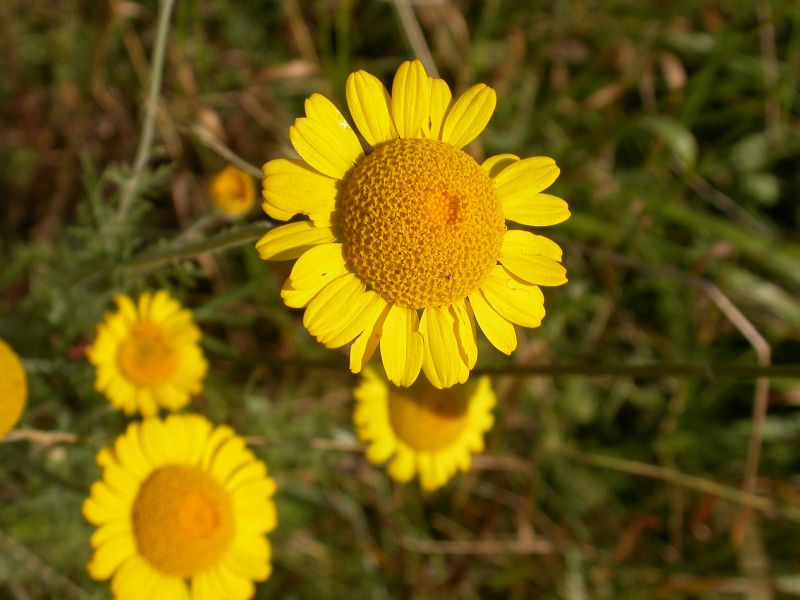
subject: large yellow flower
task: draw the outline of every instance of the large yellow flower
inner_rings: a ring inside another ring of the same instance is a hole
[[[4,437],[18,422],[24,410],[27,400],[27,380],[25,372],[19,357],[9,345],[0,339],[0,439]]]
[[[161,406],[175,411],[188,403],[190,396],[201,392],[208,365],[199,344],[201,333],[195,324],[191,311],[185,309],[165,291],[143,293],[136,304],[129,296],[119,295],[114,298],[119,310],[108,314],[98,328],[96,340],[87,350],[87,356],[96,368],[96,389],[106,395],[112,404],[129,415],[139,412],[146,416],[154,416]]]
[[[426,492],[441,487],[460,470],[466,472],[470,466],[472,454],[482,452],[484,448],[483,434],[492,427],[494,420],[491,412],[496,402],[489,377],[483,376],[475,381],[445,389],[437,389],[423,379],[408,388],[398,387],[388,383],[368,367],[354,394],[357,404],[354,414],[354,421],[359,438],[369,444],[366,453],[367,459],[376,464],[392,459],[388,467],[389,476],[404,484],[417,474],[422,487]]]
[[[117,599],[206,600],[250,598],[254,592],[253,581],[267,580],[271,571],[269,542],[264,535],[276,526],[276,512],[272,497],[276,488],[263,462],[257,460],[241,438],[226,426],[213,427],[206,418],[195,415],[174,415],[164,420],[153,418],[131,424],[110,449],[105,447],[96,455],[103,472],[103,480],[94,483],[83,507],[84,518],[98,527],[90,540],[95,553],[88,566],[89,575],[98,580],[111,579],[112,592]]]
[[[273,159],[264,166],[264,211],[274,219],[287,220],[299,213],[311,218],[272,229],[256,245],[262,259],[297,260],[281,294],[288,307],[306,308],[303,321],[308,331],[329,348],[353,342],[350,352],[350,370],[358,373],[378,346],[388,378],[397,385],[410,386],[422,369],[432,384],[441,389],[466,380],[477,359],[476,323],[495,347],[509,355],[517,346],[514,324],[537,328],[545,314],[540,286],[555,286],[567,282],[558,244],[525,230],[506,230],[506,220],[541,227],[566,220],[570,214],[564,200],[541,192],[554,182],[560,172],[551,157],[520,158],[509,154],[493,156],[480,165],[461,149],[483,131],[495,108],[496,92],[482,83],[472,87],[454,102],[444,80],[430,78],[419,61],[402,63],[394,78],[391,95],[377,78],[361,70],[350,74],[345,90],[351,116],[370,149],[365,152],[354,130],[331,101],[316,93],[305,102],[306,117],[297,119],[290,130],[290,140],[302,160]]]

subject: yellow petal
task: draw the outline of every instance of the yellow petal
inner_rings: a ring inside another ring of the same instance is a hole
[[[346,94],[349,110],[358,129],[368,143],[372,146],[397,138],[398,135],[391,116],[391,99],[387,90],[380,80],[365,71],[359,70],[349,76],[346,83]]]
[[[418,60],[403,62],[398,69],[393,81],[391,98],[392,116],[398,133],[401,138],[418,138],[429,117],[430,105],[430,82],[422,63]]]
[[[359,301],[365,290],[365,283],[354,274],[349,273],[334,281],[321,290],[308,305],[304,314],[303,323],[311,335],[318,339],[339,332],[348,322],[348,312],[358,305]]]
[[[288,260],[297,258],[311,248],[321,244],[326,244],[334,242],[336,238],[331,229],[326,227],[317,227],[309,221],[301,221],[274,228],[262,237],[256,244],[256,248],[261,258],[265,260]]]
[[[268,576],[271,551],[269,543],[264,536],[239,534],[231,543],[228,555],[227,566],[243,576],[247,576],[262,582]]]
[[[507,202],[512,206],[525,201],[550,186],[557,178],[560,172],[553,159],[548,157],[530,157],[505,166],[494,178],[495,188],[498,197],[504,208]]]
[[[496,310],[489,305],[481,291],[479,290],[469,295],[470,304],[478,324],[492,345],[505,354],[509,355],[516,349],[517,343],[516,335],[513,324],[498,314]]]
[[[477,343],[476,326],[474,316],[470,306],[466,303],[465,299],[461,299],[454,302],[452,306],[452,310],[456,320],[456,336],[459,343],[459,347],[462,357],[462,366],[467,367],[460,371],[458,379],[459,384],[465,382],[469,376],[469,372],[474,366],[476,362],[478,353]]]
[[[306,110],[309,117],[297,119],[290,129],[290,139],[296,151],[307,163],[320,172],[333,178],[340,179],[364,153],[353,130],[335,106],[326,97],[314,93],[306,102]]]
[[[440,139],[441,135],[442,123],[451,103],[452,94],[445,80],[430,78],[430,114],[428,122],[423,128],[425,136],[432,139]]]
[[[220,445],[212,459],[208,471],[217,481],[223,482],[229,478],[242,464],[242,458],[245,448],[245,442],[241,437],[233,436]]]
[[[91,561],[87,566],[90,576],[96,580],[104,580],[109,578],[118,568],[123,563],[137,552],[134,542],[134,536],[130,533],[128,535],[120,536],[108,541],[97,548]]]
[[[161,574],[145,559],[137,553],[122,564],[117,571],[111,582],[112,595],[116,598],[132,598],[136,597],[145,598],[152,598],[158,581]]]
[[[419,330],[419,318],[416,310],[392,305],[384,321],[380,341],[381,356],[388,379],[397,386],[409,386],[416,380],[423,362],[423,340]]]
[[[374,323],[387,306],[387,302],[375,292],[371,290],[362,294],[358,301],[354,303],[352,310],[348,310],[346,317],[342,319],[339,329],[328,335],[320,336],[319,341],[330,348],[339,347],[353,340]]]
[[[394,452],[396,447],[396,442],[393,436],[386,435],[377,439],[372,443],[368,447],[365,454],[368,460],[374,464],[381,464],[388,460]]]
[[[421,488],[427,492],[431,492],[439,488],[447,481],[447,477],[440,467],[437,456],[427,452],[420,452],[417,457],[419,480]]]
[[[288,307],[299,308],[304,307],[321,290],[331,282],[349,272],[345,263],[342,250],[342,244],[336,243],[316,246],[304,253],[296,262],[281,292],[281,296]]]
[[[422,366],[424,372],[431,384],[440,389],[450,387],[458,382],[460,372],[464,363],[456,336],[456,321],[453,315],[447,307],[427,307],[424,311],[421,319],[420,328],[424,341],[424,356]]]
[[[369,361],[379,344],[381,337],[381,332],[384,321],[391,307],[387,302],[378,296],[379,302],[377,301],[379,308],[368,314],[365,320],[364,328],[352,344],[350,352],[350,362],[349,367],[352,373],[359,373],[365,364]]]
[[[289,211],[281,209],[267,202],[263,202],[261,205],[265,213],[271,218],[278,221],[288,221],[297,213],[292,210]]]
[[[442,141],[449,143],[456,147],[461,148],[476,138],[484,129],[488,123],[494,111],[496,104],[496,92],[484,84],[478,84],[471,87],[458,98],[448,112],[442,130]]]
[[[543,296],[538,286],[528,284],[514,277],[501,266],[496,265],[480,288],[486,300],[497,313],[508,321],[527,327],[538,327],[545,313]]]
[[[335,208],[337,192],[336,187],[336,180],[319,173],[300,160],[276,159],[264,164],[263,195],[265,202],[261,204],[265,212],[276,219],[287,220],[297,214],[306,214],[319,225],[330,225],[330,216]]]
[[[566,270],[560,263],[562,252],[559,246],[554,242],[545,237],[536,235],[526,231],[516,230],[509,230],[504,237],[500,259],[500,263],[516,276],[530,284],[550,286],[562,285],[567,281]]]
[[[542,255],[556,261],[561,261],[563,252],[559,245],[546,237],[534,234],[524,230],[508,230],[504,236],[501,254],[509,253],[529,256],[534,255]]]
[[[416,467],[415,454],[406,447],[400,446],[397,453],[392,461],[387,468],[387,472],[391,478],[400,483],[406,483],[412,479],[416,471]]]
[[[481,168],[486,171],[490,178],[495,179],[500,172],[512,164],[519,161],[519,157],[512,154],[500,154],[498,155],[494,155],[488,158],[481,164]]]
[[[531,226],[548,226],[563,222],[569,218],[571,214],[565,201],[558,197],[548,194],[538,193],[527,197],[522,194],[518,194],[506,199],[502,203],[503,214],[506,219]]]

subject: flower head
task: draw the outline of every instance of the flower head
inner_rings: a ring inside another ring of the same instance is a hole
[[[90,540],[95,552],[88,566],[89,575],[98,580],[111,579],[112,592],[117,599],[160,598],[250,598],[254,591],[253,581],[266,580],[270,573],[270,546],[265,534],[274,529],[277,520],[273,499],[275,485],[266,468],[245,445],[244,441],[227,426],[214,427],[206,418],[195,415],[173,415],[164,420],[153,418],[131,424],[111,448],[104,448],[97,454],[97,461],[103,471],[103,480],[94,483],[83,507],[84,517],[97,528]]]
[[[388,473],[395,480],[404,484],[417,475],[423,489],[430,491],[442,486],[460,470],[465,472],[469,469],[472,454],[482,452],[484,447],[483,434],[491,428],[494,420],[491,412],[496,402],[489,378],[484,376],[475,381],[445,389],[437,389],[423,379],[408,388],[397,387],[388,383],[371,369],[367,368],[360,384],[354,392],[357,404],[354,414],[355,427],[359,438],[368,444],[366,456],[373,463],[382,463],[390,459]]]
[[[212,180],[210,188],[210,194],[212,202],[217,209],[226,216],[233,218],[237,218],[249,212],[255,202],[255,185],[251,176],[237,167],[229,165],[217,174]]]
[[[27,400],[27,381],[25,372],[19,357],[6,342],[0,339],[0,438],[4,437],[18,422],[24,410]]]
[[[545,311],[540,286],[557,286],[567,281],[560,247],[547,238],[519,229],[507,230],[507,220],[530,226],[555,225],[570,215],[565,200],[541,192],[554,182],[560,171],[552,159],[544,157],[520,158],[511,154],[496,155],[479,164],[461,149],[483,131],[495,108],[496,92],[482,83],[472,87],[454,101],[445,81],[428,77],[420,61],[402,63],[394,78],[391,95],[377,78],[361,70],[350,75],[345,89],[350,113],[369,149],[365,152],[354,130],[333,103],[316,93],[305,102],[305,117],[297,119],[290,130],[290,139],[301,160],[274,159],[264,166],[264,211],[274,219],[287,220],[299,213],[311,218],[272,229],[256,245],[262,259],[297,260],[280,294],[288,307],[305,308],[304,325],[320,342],[333,349],[351,342],[350,369],[358,373],[378,347],[389,380],[402,387],[414,383],[421,369],[433,385],[442,389],[466,381],[477,359],[477,327],[501,351],[510,355],[517,343],[514,325],[539,327]]]
[[[106,395],[112,404],[129,415],[139,412],[145,416],[154,416],[162,406],[171,410],[176,410],[186,405],[191,395],[200,393],[207,370],[207,363],[199,344],[201,333],[195,323],[191,312],[184,308],[165,291],[141,294],[136,304],[129,296],[116,295],[117,312],[107,314],[98,328],[96,339],[87,350],[87,356],[97,369],[95,388]]]

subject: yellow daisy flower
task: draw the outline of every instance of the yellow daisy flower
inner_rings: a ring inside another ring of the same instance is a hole
[[[94,483],[83,507],[84,517],[97,528],[90,540],[95,553],[88,566],[90,577],[99,580],[110,579],[114,597],[120,599],[249,599],[254,593],[254,581],[265,581],[271,573],[271,549],[265,534],[274,529],[277,521],[273,495],[276,487],[266,468],[245,445],[245,441],[226,426],[213,427],[206,418],[196,415],[173,415],[164,420],[150,418],[130,424],[111,448],[104,448],[97,454],[97,461],[103,471],[103,479]]]
[[[357,402],[354,417],[357,436],[369,446],[365,454],[370,462],[380,464],[392,458],[388,466],[388,474],[401,484],[409,481],[417,474],[423,490],[430,491],[439,488],[452,478],[458,470],[466,472],[470,466],[472,454],[482,452],[484,448],[483,434],[492,427],[494,420],[491,412],[496,402],[489,377],[484,376],[475,381],[445,389],[437,389],[425,380],[419,380],[410,388],[397,387],[388,383],[368,367],[354,393]]]
[[[461,149],[483,131],[495,108],[496,92],[483,84],[473,86],[454,102],[446,82],[429,77],[419,61],[402,63],[393,80],[391,95],[377,78],[361,70],[351,74],[346,83],[347,104],[353,119],[370,150],[365,152],[356,133],[332,102],[316,93],[305,101],[305,117],[297,119],[290,129],[290,140],[302,160],[277,159],[264,164],[263,209],[272,219],[287,220],[299,213],[311,218],[272,229],[256,245],[262,259],[297,260],[281,293],[286,306],[305,309],[303,324],[326,347],[339,347],[353,341],[350,351],[350,370],[358,373],[378,347],[390,381],[408,387],[422,370],[433,385],[441,389],[466,380],[477,359],[476,323],[495,347],[509,355],[517,346],[514,324],[537,328],[545,313],[540,286],[559,286],[567,281],[560,247],[547,238],[522,230],[506,230],[506,220],[542,227],[564,221],[570,214],[564,200],[541,192],[555,181],[560,171],[551,157],[522,158],[508,154],[494,156],[479,164]]]
[[[87,356],[96,368],[96,389],[105,394],[112,404],[129,415],[139,412],[146,417],[156,415],[160,406],[174,411],[186,405],[190,396],[201,393],[208,364],[199,345],[201,333],[195,324],[191,311],[185,309],[166,291],[162,290],[155,293],[143,293],[136,303],[126,295],[116,295],[117,312],[106,314],[104,321],[98,326],[96,341],[87,349]]]
[[[212,180],[210,188],[210,195],[213,205],[223,214],[228,217],[237,218],[249,212],[255,202],[255,186],[252,176],[231,164],[218,173]]]
[[[4,437],[19,421],[24,410],[27,400],[27,381],[25,371],[18,355],[6,342],[0,339],[0,438]]]

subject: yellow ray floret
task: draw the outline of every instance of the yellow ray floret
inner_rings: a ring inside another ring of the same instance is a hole
[[[542,192],[556,180],[560,171],[551,157],[520,158],[511,154],[496,155],[479,164],[461,149],[483,131],[496,108],[496,92],[484,84],[476,84],[454,100],[445,81],[429,77],[419,61],[407,61],[398,68],[390,92],[376,77],[361,70],[351,74],[346,83],[347,104],[355,125],[369,147],[364,150],[355,131],[336,107],[324,97],[315,93],[305,103],[305,114],[290,129],[290,139],[301,160],[276,159],[264,165],[263,208],[268,215],[282,221],[301,213],[311,219],[274,228],[256,244],[264,260],[297,260],[280,294],[287,306],[305,309],[304,326],[322,343],[331,348],[350,343],[350,369],[358,373],[378,348],[389,380],[400,386],[411,386],[421,371],[439,389],[465,382],[477,359],[477,329],[503,353],[510,354],[518,345],[514,326],[538,327],[544,316],[544,298],[539,286],[559,286],[567,281],[561,250],[553,241],[525,230],[508,229],[508,221],[534,227],[558,224],[570,216],[565,200]]]

